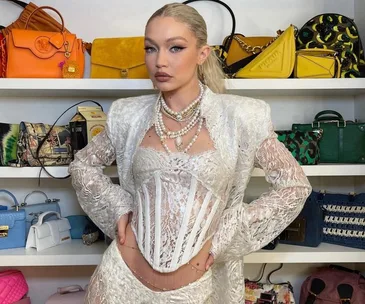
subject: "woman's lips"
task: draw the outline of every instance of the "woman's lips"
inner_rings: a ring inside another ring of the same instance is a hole
[[[163,73],[159,72],[155,74],[155,79],[160,82],[166,82],[170,80],[171,78],[171,76],[169,74],[165,73]]]

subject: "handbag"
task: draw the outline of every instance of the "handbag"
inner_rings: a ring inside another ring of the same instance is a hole
[[[148,79],[149,75],[145,63],[144,57],[145,53],[144,46],[144,37],[125,37],[123,38],[98,38],[94,40],[91,53],[91,78],[111,78]]]
[[[84,47],[81,39],[77,39],[76,35],[69,33],[64,30],[64,21],[60,13],[54,8],[47,6],[42,6],[33,11],[29,16],[24,29],[12,29],[6,34],[7,58],[7,62],[6,77],[11,78],[82,78],[84,73]],[[28,27],[29,22],[38,10],[49,9],[55,11],[61,19],[62,23],[62,29],[58,32],[39,31],[29,30]]]
[[[41,214],[38,219],[37,223],[31,226],[28,236],[26,244],[26,248],[36,248],[37,251],[41,251],[45,249],[50,248],[62,244],[71,242],[70,228],[70,223],[66,218],[62,218],[60,214],[56,212],[52,211],[48,211]],[[50,214],[55,214],[58,219],[50,221],[43,222],[44,217]]]
[[[293,25],[291,25],[261,53],[244,67],[238,70],[239,71],[232,76],[236,78],[288,78],[293,72],[295,60],[295,29]]]
[[[25,211],[20,209],[18,202],[15,196],[10,192],[4,189],[0,189],[0,193],[5,193],[9,195],[13,200],[15,209],[5,210],[0,210],[0,249],[4,249],[24,247],[25,245]]]
[[[341,63],[341,78],[362,77],[360,70],[365,63],[364,56],[364,52],[359,34],[358,28],[352,19],[339,14],[328,13],[318,15],[307,21],[299,31],[296,40],[297,50],[313,48],[328,49],[336,51],[339,55]]]
[[[47,133],[51,130],[51,125],[39,123],[20,122],[17,155],[19,166],[42,166],[54,166],[67,165],[71,163],[72,159],[71,136],[68,125],[62,126],[54,126],[49,134]],[[39,152],[37,156],[37,150],[42,142]]]
[[[7,166],[17,161],[17,145],[19,133],[19,124],[14,124],[0,123],[0,166]]]
[[[331,304],[335,303],[348,304],[361,304],[365,303],[365,278],[358,271],[349,269],[342,266],[334,265],[330,265],[329,267],[325,267],[320,269],[308,277],[306,279],[301,285],[300,298],[299,304]]]
[[[260,278],[255,281],[245,279],[245,304],[278,304],[276,303],[285,304],[295,304],[292,285],[288,282],[280,283],[273,283],[270,279],[271,275],[282,268],[284,264],[280,264],[280,266],[269,273],[267,277],[267,283],[262,283],[260,282],[262,278],[267,264],[265,263],[262,268]]]
[[[322,136],[322,129],[310,131],[293,131],[289,130],[275,131],[278,136],[278,140],[283,143],[300,165],[315,165],[319,163],[320,157],[319,142]]]
[[[69,215],[71,216],[66,216],[66,217],[69,221],[71,228],[70,232],[71,234],[71,238],[74,239],[82,239],[82,237],[84,233],[86,227],[90,224],[90,220],[87,216],[83,215]]]
[[[0,271],[0,304],[9,304],[18,303],[22,303],[21,300],[28,292],[29,288],[25,278],[22,272],[16,269],[10,269],[12,270]],[[30,303],[29,301],[24,303]]]
[[[311,131],[315,129],[323,129],[323,137],[319,143],[320,153],[320,163],[365,163],[365,123],[360,123],[349,121],[345,121],[340,113],[330,110],[318,112],[311,124],[292,124],[292,131]]]
[[[298,216],[279,236],[279,243],[289,244],[294,245],[312,247],[318,247],[322,241],[323,237],[323,229],[324,211],[322,207],[318,202],[317,197],[318,193],[312,191],[311,195],[307,199],[305,203],[304,207],[301,212]]]
[[[341,74],[341,64],[337,52],[332,50],[326,49],[304,49],[296,52],[296,59],[294,71],[294,78],[339,78]]]
[[[60,207],[58,203],[60,200],[55,198],[49,199],[47,195],[42,191],[36,190],[27,194],[24,199],[24,202],[20,204],[20,209],[25,210],[26,214],[26,236],[28,236],[31,225],[35,224],[37,222],[40,215],[41,214],[48,211],[54,211],[61,214]],[[28,204],[27,199],[31,196],[37,193],[43,195],[45,198],[44,202],[33,204]],[[51,214],[44,219],[44,221],[55,220],[58,218],[55,214]]]
[[[84,290],[81,286],[77,285],[72,285],[70,286],[63,287],[57,289],[57,293],[54,294],[50,296],[47,300],[45,304],[61,304],[65,303],[72,304],[85,304],[84,300],[86,293],[86,291],[87,285]]]
[[[327,193],[325,191],[316,192],[318,204],[324,209],[323,234],[323,242],[344,246],[356,248],[365,249],[365,193],[359,194],[357,195],[353,193],[347,194],[337,194]]]

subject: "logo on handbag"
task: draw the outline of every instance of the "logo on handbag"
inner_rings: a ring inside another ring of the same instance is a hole
[[[49,38],[44,36],[41,36],[37,38],[35,42],[35,47],[39,52],[44,53],[48,53],[51,49],[52,47],[50,43],[49,42]]]
[[[278,57],[282,55],[277,49],[276,51],[259,65],[259,68],[262,69],[266,68],[270,68],[271,64],[275,62],[276,61]]]
[[[0,226],[0,238],[7,237],[8,237],[9,227],[10,226],[4,225],[2,226]]]

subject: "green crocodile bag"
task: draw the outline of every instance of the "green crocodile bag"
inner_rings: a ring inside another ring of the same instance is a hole
[[[340,113],[330,110],[326,110],[318,113],[315,117],[313,122],[309,124],[292,124],[292,131],[311,131],[315,129],[322,129],[323,133],[321,141],[319,142],[320,156],[320,163],[365,163],[365,123],[359,123],[351,121],[345,121]]]
[[[19,130],[19,124],[0,123],[0,166],[8,166],[11,162],[15,162],[17,159],[17,145]]]
[[[364,56],[364,52],[357,26],[352,19],[342,15],[330,13],[332,14],[320,14],[310,19],[298,32],[296,42],[297,50],[314,48],[331,49],[337,52],[341,62],[341,78],[347,78],[364,77],[365,63]]]
[[[320,157],[319,142],[322,136],[322,130],[318,129],[319,130],[307,131],[295,131],[287,130],[275,131],[278,136],[278,140],[283,143],[300,165],[315,165],[319,163]]]

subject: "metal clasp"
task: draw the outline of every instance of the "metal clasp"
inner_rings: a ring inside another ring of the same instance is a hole
[[[122,69],[121,72],[121,78],[128,78],[128,69]]]
[[[4,226],[0,226],[0,238],[8,237],[9,227],[8,225],[2,225]]]

